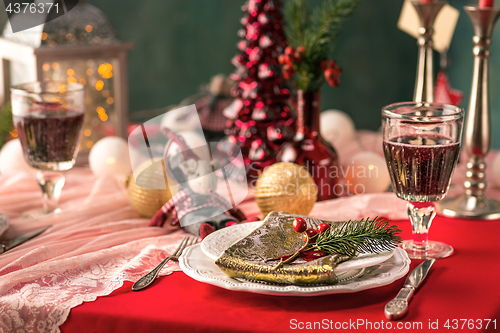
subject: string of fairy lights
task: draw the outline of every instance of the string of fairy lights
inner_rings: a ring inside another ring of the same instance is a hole
[[[113,117],[114,113],[113,80],[113,66],[109,61],[92,59],[92,60],[58,62],[44,63],[42,67],[45,79],[65,80],[69,83],[79,83],[85,86],[86,90],[86,115],[82,140],[81,145],[82,150],[90,149],[100,138],[114,134],[114,121]],[[89,25],[88,29],[92,29]]]

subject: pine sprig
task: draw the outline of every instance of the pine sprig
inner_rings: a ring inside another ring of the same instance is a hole
[[[335,254],[352,257],[359,253],[377,253],[386,250],[390,250],[403,240],[398,234],[402,232],[394,225],[389,226],[389,221],[377,220],[377,218],[370,220],[368,218],[357,221],[348,221],[338,228],[331,228],[326,232],[319,235],[315,247],[319,250],[329,254]]]
[[[286,2],[285,11],[285,16],[287,24],[285,31],[289,45],[295,49],[300,46],[305,46],[305,54],[297,69],[297,73],[295,81],[297,88],[306,91],[311,91],[319,89],[324,81],[323,73],[320,67],[320,63],[325,60],[333,49],[335,40],[341,28],[357,7],[362,0],[324,0],[323,4],[315,9],[312,14],[308,9],[308,0],[291,0]]]

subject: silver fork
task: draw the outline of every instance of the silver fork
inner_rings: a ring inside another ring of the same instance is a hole
[[[168,256],[159,263],[155,268],[135,282],[132,287],[132,291],[137,291],[145,288],[151,284],[156,278],[158,274],[163,267],[168,261],[172,260],[177,261],[183,250],[187,247],[193,245],[197,243],[199,239],[195,237],[191,237],[185,236],[182,240],[179,246],[171,256]]]

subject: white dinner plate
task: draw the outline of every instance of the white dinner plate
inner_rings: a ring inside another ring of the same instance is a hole
[[[201,243],[201,249],[205,255],[215,261],[223,254],[223,252],[233,244],[248,235],[257,228],[262,225],[262,221],[234,225],[226,228],[220,229],[204,238],[204,239]],[[334,271],[336,273],[360,269],[366,267],[372,266],[387,260],[396,252],[392,250],[373,254],[362,254],[352,259],[339,264]]]
[[[184,273],[195,280],[230,290],[250,292],[270,295],[293,296],[311,296],[344,293],[350,293],[387,285],[404,276],[408,272],[410,261],[405,251],[399,248],[394,251],[394,255],[385,261],[373,266],[345,272],[338,274],[339,279],[339,283],[335,285],[314,286],[276,285],[254,282],[231,278],[216,266],[213,259],[206,256],[202,250],[200,244],[196,244],[184,250],[179,260],[180,266]]]

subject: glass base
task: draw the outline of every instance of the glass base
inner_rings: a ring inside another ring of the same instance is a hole
[[[32,220],[45,217],[50,214],[58,214],[62,212],[63,211],[59,208],[55,208],[54,210],[40,209],[36,210],[32,210],[25,212],[22,213],[21,218],[22,219],[26,221]]]
[[[494,220],[500,218],[500,201],[487,198],[483,195],[479,196],[464,194],[459,197],[453,198],[448,198],[438,203],[437,204],[438,212],[447,217],[454,217],[473,218],[477,220]]]
[[[398,246],[405,250],[411,259],[444,258],[450,256],[454,251],[453,247],[447,244],[440,242],[432,241],[428,241],[427,246],[424,247],[416,245],[412,240],[405,240]]]
[[[75,159],[67,161],[51,162],[39,162],[31,160],[28,164],[34,168],[41,170],[62,171],[66,171],[70,169],[74,166],[75,162]]]

